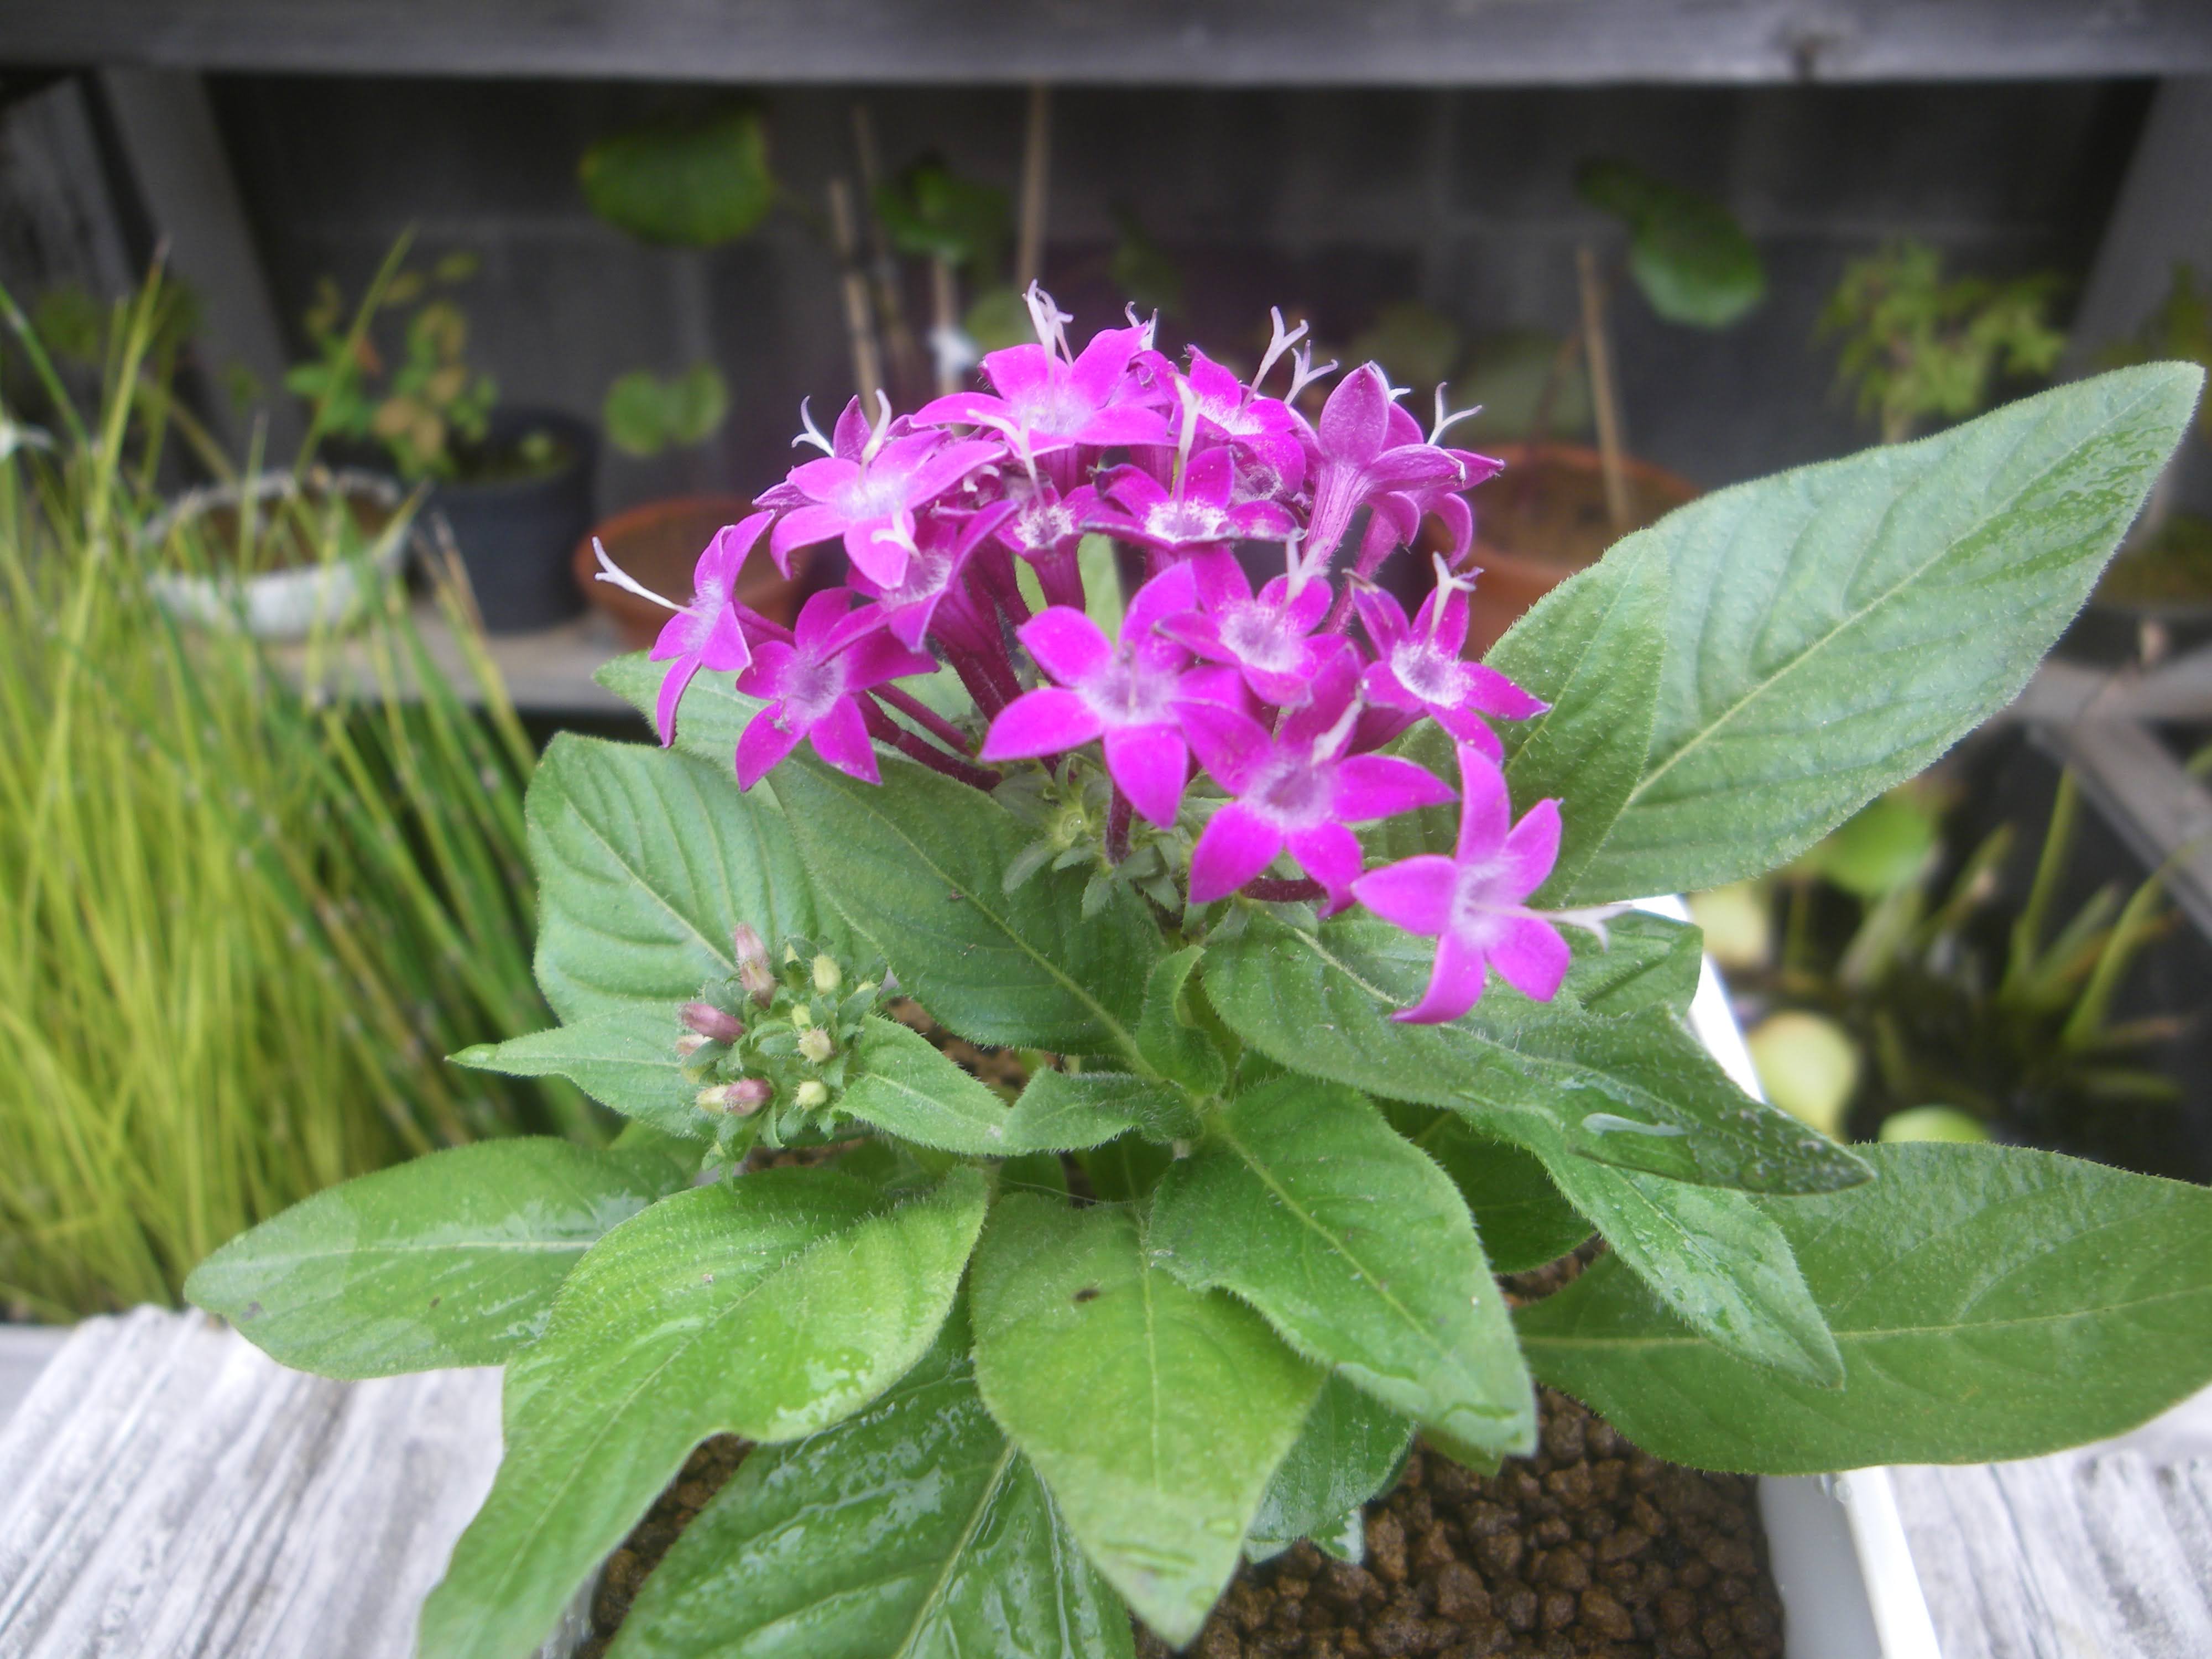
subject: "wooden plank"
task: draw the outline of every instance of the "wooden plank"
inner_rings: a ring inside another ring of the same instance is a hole
[[[9,1659],[88,1659],[94,1654],[162,1659],[220,1654],[227,1659],[406,1659],[420,1603],[443,1571],[453,1541],[487,1492],[500,1455],[498,1371],[446,1371],[348,1385],[288,1371],[205,1316],[144,1309],[79,1325],[0,1434],[0,1655]]]
[[[2212,792],[2190,775],[2165,744],[2142,723],[2100,717],[2033,728],[2038,742],[2078,775],[2085,791],[2130,850],[2151,868],[2165,867],[2167,893],[2201,931],[2212,937]]]
[[[2199,0],[1039,0],[1014,9],[1000,0],[573,0],[556,7],[521,0],[71,0],[0,8],[0,59],[254,70],[882,82],[1139,82],[1148,84],[1499,84],[2072,77],[2212,72],[2212,9]]]

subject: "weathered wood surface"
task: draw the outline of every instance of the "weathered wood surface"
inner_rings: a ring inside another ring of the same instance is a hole
[[[168,67],[293,71],[654,77],[746,82],[1018,82],[1033,80],[1160,84],[1505,84],[2179,75],[2212,71],[2212,9],[2201,0],[20,0],[0,8],[0,61],[137,64]]]
[[[0,1431],[0,1659],[406,1659],[420,1603],[442,1572],[453,1541],[487,1492],[501,1452],[497,1372],[447,1371],[351,1385],[288,1371],[204,1316],[143,1310],[79,1325]]]
[[[2043,1459],[1962,1468],[1899,1468],[1890,1471],[1898,1502],[1945,1659],[2203,1659],[2212,1655],[2212,1395],[2208,1393],[2118,1443]]]

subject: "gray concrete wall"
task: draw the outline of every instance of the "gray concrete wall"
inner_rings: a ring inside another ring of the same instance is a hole
[[[1314,93],[1063,90],[1057,101],[1047,280],[1089,325],[1117,309],[1103,273],[1115,202],[1129,203],[1183,267],[1192,313],[1175,331],[1240,347],[1271,300],[1306,309],[1323,334],[1345,338],[1384,300],[1419,297],[1474,331],[1571,323],[1576,243],[1616,234],[1573,198],[1574,164],[1589,153],[1616,153],[1728,200],[1765,252],[1773,287],[1765,307],[1730,333],[1715,337],[1659,324],[1629,295],[1618,309],[1630,437],[1638,449],[1709,484],[1841,452],[1871,440],[1830,393],[1831,359],[1809,343],[1814,316],[1844,259],[1899,233],[1936,241],[1963,267],[1999,275],[2055,265],[2078,281],[2087,270],[2142,115],[2143,83]],[[795,213],[745,242],[704,254],[639,247],[589,216],[574,179],[576,158],[592,139],[691,94],[628,85],[236,77],[211,82],[217,111],[284,314],[295,318],[324,270],[356,285],[404,223],[419,222],[425,247],[472,246],[485,257],[473,297],[479,354],[513,398],[592,411],[613,374],[711,354],[732,380],[737,410],[707,454],[605,463],[601,495],[612,506],[675,487],[757,488],[785,464],[799,396],[840,399],[850,385],[830,255]],[[964,169],[1013,186],[1024,101],[1015,90],[866,91],[890,166],[934,148]],[[847,90],[767,91],[777,168],[796,201],[818,205],[824,179],[852,168]]]

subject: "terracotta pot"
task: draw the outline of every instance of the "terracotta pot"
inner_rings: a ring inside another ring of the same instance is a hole
[[[1506,471],[1473,495],[1478,535],[1473,560],[1482,570],[1473,597],[1469,653],[1480,656],[1549,590],[1600,556],[1615,538],[1606,503],[1601,457],[1595,448],[1562,444],[1517,445],[1496,446],[1491,452],[1506,461]],[[1626,462],[1636,527],[1654,522],[1701,493],[1685,478],[1632,457]]]
[[[641,585],[681,605],[694,597],[693,572],[700,555],[718,530],[754,510],[751,502],[735,496],[696,496],[665,499],[631,508],[601,523],[576,545],[571,561],[576,581],[592,604],[611,617],[626,647],[641,650],[652,646],[670,613],[611,583],[595,580],[599,568],[592,544],[594,536],[604,544],[610,557]],[[764,537],[745,560],[734,597],[766,617],[787,626],[793,622],[802,593],[812,550],[794,553],[789,578],[780,574],[768,556]]]

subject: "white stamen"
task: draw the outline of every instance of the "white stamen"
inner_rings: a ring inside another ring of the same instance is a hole
[[[1056,351],[1065,361],[1073,361],[1066,342],[1064,325],[1073,319],[1072,313],[1061,313],[1051,295],[1042,289],[1041,283],[1034,280],[1024,295],[1024,302],[1030,313],[1040,343],[1049,353]]]
[[[1285,402],[1294,402],[1308,386],[1337,369],[1338,362],[1334,359],[1316,369],[1311,366],[1312,346],[1306,345],[1292,355],[1293,374],[1292,384],[1285,395]]]
[[[1463,591],[1472,594],[1475,586],[1475,572],[1462,575],[1452,572],[1443,553],[1438,552],[1431,554],[1431,562],[1437,576],[1436,593],[1431,604],[1429,628],[1430,635],[1432,640],[1439,631],[1449,592],[1454,590]]]
[[[811,443],[819,447],[825,455],[834,454],[834,447],[830,441],[823,434],[811,416],[810,399],[802,397],[801,413],[803,432],[793,439],[791,447],[795,448],[805,443]]]
[[[881,448],[892,418],[892,407],[885,392],[878,387],[876,393],[878,407],[878,416],[860,459],[864,466],[873,459]]]
[[[1188,460],[1194,442],[1198,417],[1198,395],[1188,380],[1179,375],[1174,383],[1183,417],[1178,436],[1171,495],[1178,501],[1182,500]]]
[[[1150,349],[1154,346],[1159,314],[1156,309],[1150,319],[1139,319],[1133,301],[1125,304],[1125,316],[1131,326],[1141,328],[1144,331],[1140,349]]]
[[[608,582],[638,597],[680,614],[688,609],[644,586],[614,563],[605,551],[599,539],[594,536],[592,544],[600,569],[595,575],[595,580]]]
[[[1608,920],[1633,908],[1629,903],[1613,903],[1591,907],[1540,913],[1554,923],[1576,927],[1591,933],[1599,940],[1601,948],[1609,949],[1609,934],[1606,924]]]
[[[1286,331],[1279,307],[1270,307],[1272,332],[1270,343],[1249,386],[1255,392],[1279,359],[1308,334],[1310,325],[1303,321],[1294,329]]]
[[[1401,398],[1409,395],[1412,389],[1410,386],[1403,387],[1389,386],[1387,374],[1384,378],[1389,399],[1394,403]]]
[[[1034,489],[1041,489],[1031,437],[1028,430],[1007,416],[989,413],[981,413],[976,417],[979,423],[1000,432],[1024,465]]]
[[[1446,383],[1439,382],[1435,392],[1435,420],[1427,441],[1431,446],[1439,444],[1443,436],[1454,424],[1480,413],[1484,405],[1476,404],[1455,413],[1448,413]]]
[[[1312,761],[1318,763],[1331,758],[1347,742],[1364,709],[1364,701],[1356,696],[1331,727],[1315,739],[1311,751]]]

